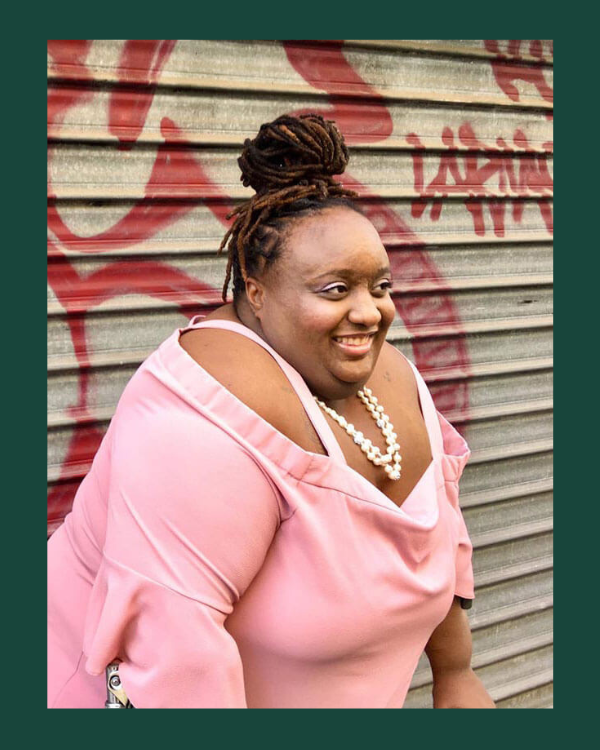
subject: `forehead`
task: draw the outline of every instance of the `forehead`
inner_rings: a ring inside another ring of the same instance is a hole
[[[329,270],[346,268],[367,273],[375,269],[379,269],[388,265],[387,253],[375,228],[367,218],[350,209],[336,207],[302,219],[292,225],[286,237],[284,257],[287,267],[304,276],[320,275]]]

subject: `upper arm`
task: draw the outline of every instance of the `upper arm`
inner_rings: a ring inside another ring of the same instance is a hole
[[[459,598],[455,596],[447,615],[431,634],[425,649],[434,672],[465,668],[470,666],[472,651],[472,640],[469,622],[467,616],[461,607]]]
[[[105,551],[126,565],[193,598],[229,612],[259,568],[280,522],[279,495],[254,458],[226,433],[192,409],[183,407],[152,410],[139,409],[121,419],[113,433],[109,510]]]

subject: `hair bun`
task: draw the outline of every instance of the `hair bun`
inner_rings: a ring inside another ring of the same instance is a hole
[[[315,181],[336,184],[331,175],[341,174],[347,166],[349,154],[342,135],[333,121],[327,121],[319,114],[307,114],[297,117],[285,115],[262,125],[255,139],[246,139],[242,153],[238,161],[242,173],[241,180],[244,186],[251,186],[258,193],[280,188],[294,184],[308,184]]]

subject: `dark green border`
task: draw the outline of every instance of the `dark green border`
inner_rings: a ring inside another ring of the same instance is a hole
[[[170,6],[158,8],[120,4],[118,14],[108,6],[73,5],[71,13],[63,3],[58,13],[29,6],[28,16],[5,18],[8,49],[5,102],[11,103],[3,117],[10,123],[3,150],[12,162],[10,191],[17,198],[8,223],[14,233],[5,248],[4,264],[9,263],[4,286],[13,347],[4,349],[20,353],[16,359],[6,356],[5,367],[11,374],[5,396],[9,408],[10,442],[18,448],[7,468],[8,488],[4,499],[22,512],[4,528],[8,560],[5,569],[9,595],[4,599],[9,648],[4,653],[11,658],[8,705],[22,731],[39,722],[46,742],[88,742],[94,735],[103,743],[188,741],[234,743],[241,728],[247,741],[344,741],[342,727],[357,744],[418,740],[428,745],[492,740],[494,727],[504,725],[503,742],[517,740],[528,727],[540,743],[554,713],[508,712],[463,716],[363,711],[300,713],[271,711],[266,718],[255,712],[221,714],[212,710],[174,721],[155,714],[143,721],[128,720],[137,729],[115,733],[115,722],[99,714],[52,712],[45,710],[45,510],[45,420],[44,355],[46,348],[45,267],[40,246],[45,228],[45,40],[30,28],[45,25],[47,37],[136,37],[159,26],[162,36],[187,36],[194,26],[199,38],[377,38],[399,36],[410,38],[508,36],[556,38],[560,69],[561,97],[572,96],[572,107],[561,105],[571,152],[580,149],[595,161],[595,116],[579,118],[577,129],[567,112],[585,109],[596,96],[595,76],[581,75],[595,66],[582,62],[586,21],[571,5],[572,17],[555,21],[550,3],[528,9],[524,3],[445,7],[439,14],[433,6],[397,4],[385,10],[366,5],[331,7],[321,3],[311,6],[247,4],[237,11],[227,3],[220,19],[206,18],[205,11]],[[586,386],[596,382],[592,356],[580,358],[576,353],[595,350],[596,339],[577,330],[583,320],[579,257],[598,254],[593,234],[581,237],[578,224],[585,193],[582,181],[588,173],[579,160],[568,158],[561,170],[571,169],[570,190],[561,194],[561,216],[569,215],[556,256],[561,299],[558,338],[557,385],[566,392],[572,368],[583,360],[587,366],[579,369]],[[596,694],[583,684],[595,654],[595,616],[583,603],[590,602],[589,592],[597,589],[594,578],[586,592],[573,591],[574,574],[560,569],[557,575],[563,606],[556,623],[561,633],[568,617],[579,624],[580,639],[569,639],[569,666],[558,664],[556,709],[573,709],[572,717],[579,716]],[[597,495],[594,484],[572,490],[573,473],[582,458],[573,455],[577,425],[566,423],[567,404],[559,409],[557,437],[564,473],[559,472],[557,512],[558,537],[580,552],[581,525]],[[562,318],[569,294],[578,313],[576,322]],[[155,732],[166,723],[170,730],[167,736]],[[490,28],[484,29],[474,21],[482,18]],[[286,25],[277,20],[283,17],[292,19]],[[583,728],[578,720],[576,737]],[[38,722],[37,711],[46,715]]]

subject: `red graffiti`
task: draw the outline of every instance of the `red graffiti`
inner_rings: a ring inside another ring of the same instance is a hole
[[[537,63],[513,62],[520,59],[521,49],[521,40],[513,40],[509,41],[506,52],[502,52],[498,40],[484,40],[485,49],[496,54],[498,58],[491,60],[493,73],[499,87],[511,100],[516,102],[520,101],[519,89],[514,85],[514,81],[521,81],[534,85],[542,99],[553,103],[553,90],[545,79],[544,68]],[[530,46],[530,54],[542,60],[543,53],[541,40],[533,40]]]
[[[359,76],[343,56],[343,41],[332,41],[316,46],[294,41],[286,41],[284,47],[287,57],[293,67],[310,85],[329,94],[329,108],[323,114],[335,121],[349,144],[377,142],[388,137],[392,133],[393,123],[382,96]],[[357,102],[348,103],[347,95],[360,97]],[[314,109],[296,110],[296,114],[311,113]],[[347,101],[341,101],[335,97],[345,96]]]
[[[475,233],[479,236],[485,236],[484,208],[487,203],[495,236],[503,237],[505,232],[506,199],[497,197],[498,193],[506,195],[518,195],[512,201],[513,220],[518,223],[523,219],[524,202],[520,198],[535,196],[542,196],[537,203],[548,232],[552,234],[553,228],[551,207],[546,199],[552,195],[553,181],[548,169],[547,155],[534,152],[521,128],[517,129],[513,137],[514,146],[527,155],[516,154],[503,138],[498,138],[493,147],[478,140],[470,123],[464,123],[458,130],[458,143],[451,127],[444,127],[441,138],[448,150],[440,155],[437,172],[427,185],[424,179],[424,160],[422,143],[415,133],[410,133],[407,139],[416,150],[412,153],[415,191],[421,196],[412,202],[412,217],[421,218],[430,200],[431,204],[430,218],[434,221],[439,220],[443,205],[441,199],[452,194],[467,194],[463,205],[471,213]],[[498,179],[498,189],[492,189],[487,183],[493,178]],[[458,151],[459,146],[488,153]],[[544,143],[544,148],[550,151],[552,143]],[[479,199],[490,195],[495,196],[485,201]]]
[[[164,263],[151,261],[117,261],[107,264],[84,277],[77,275],[68,259],[64,256],[60,260],[55,248],[54,257],[49,264],[48,275],[50,283],[61,304],[69,314],[85,314],[94,307],[112,298],[128,294],[143,294],[184,307],[192,305],[203,306],[219,303],[213,286],[192,278],[175,268]]]
[[[92,81],[92,76],[85,63],[88,54],[91,47],[91,42],[87,40],[48,40],[48,52],[52,60],[51,69],[53,73],[60,77],[74,76],[83,81]],[[63,121],[68,111],[75,106],[90,100],[93,95],[91,90],[84,88],[57,88],[48,90],[47,106],[48,136],[52,136]],[[52,150],[49,146],[47,156],[49,173],[51,165]],[[52,197],[51,184],[48,180],[48,196]]]
[[[143,88],[138,85],[131,91],[116,87],[111,94],[108,109],[108,131],[118,138],[123,148],[132,146],[141,134],[148,111],[152,103],[158,77],[175,44],[175,40],[128,40],[124,44],[118,68],[120,84],[126,83],[143,84]]]
[[[173,149],[173,145],[187,145],[180,129],[168,117],[161,120],[161,132],[166,142],[158,147],[154,164],[144,192],[146,197],[138,201],[122,219],[110,228],[96,235],[83,237],[75,234],[64,223],[55,204],[51,203],[48,209],[48,227],[57,239],[66,247],[83,252],[98,253],[120,248],[126,248],[147,240],[191,211],[203,200],[188,201],[184,203],[168,202],[178,197],[193,198],[218,198],[219,202],[211,205],[214,215],[225,224],[226,217],[233,205],[229,198],[209,177],[191,151]]]
[[[92,81],[92,76],[85,63],[92,43],[88,40],[48,40],[48,51],[53,61],[51,67],[54,74],[67,77],[76,77],[83,81]],[[49,131],[55,126],[61,123],[68,110],[85,99],[91,99],[92,93],[82,88],[76,90],[72,89],[50,89],[48,96],[47,114]]]

